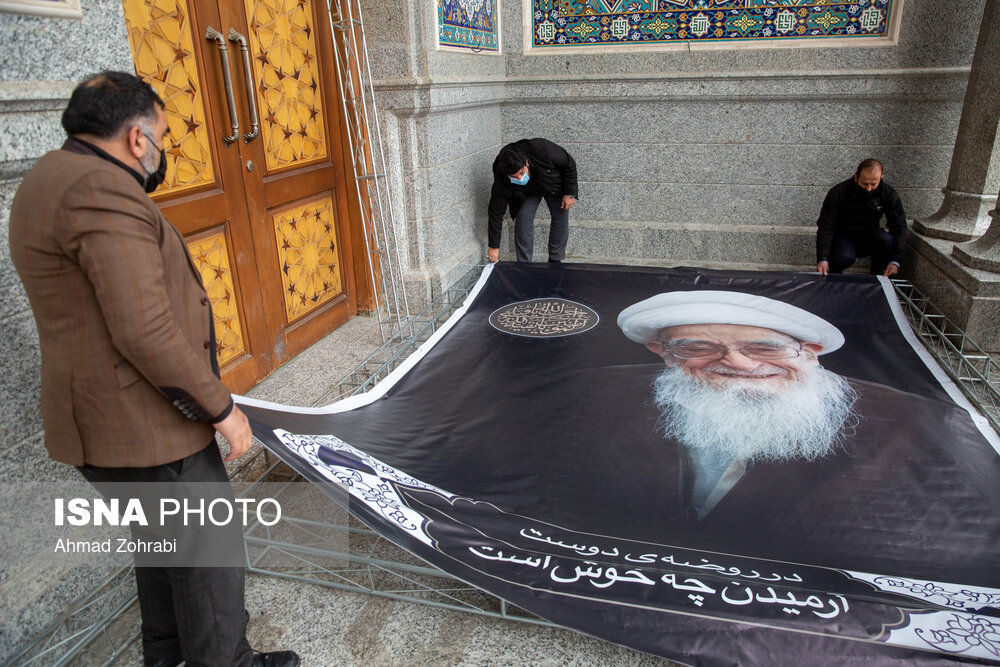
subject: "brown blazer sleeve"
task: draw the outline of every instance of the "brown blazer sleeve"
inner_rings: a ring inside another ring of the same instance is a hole
[[[148,197],[125,172],[110,174],[105,171],[85,176],[65,197],[63,223],[69,227],[56,236],[62,240],[67,256],[75,260],[92,285],[113,344],[146,380],[161,391],[190,418],[202,421],[213,421],[230,410],[231,398],[226,386],[213,374],[204,349],[194,349],[173,315],[169,290],[175,288],[176,274],[168,279],[163,266],[164,258],[186,263],[191,273],[182,277],[200,282],[181,237]]]

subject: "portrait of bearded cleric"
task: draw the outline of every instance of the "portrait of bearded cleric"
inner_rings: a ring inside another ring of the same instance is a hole
[[[630,531],[675,544],[751,556],[877,572],[897,571],[906,561],[909,574],[944,581],[956,577],[955,547],[980,569],[991,551],[981,545],[979,518],[988,514],[994,493],[959,480],[975,468],[996,468],[988,447],[957,445],[980,440],[965,412],[957,406],[878,383],[840,375],[822,367],[822,357],[850,343],[836,326],[818,315],[784,301],[738,291],[698,290],[660,293],[622,309],[616,320],[623,335],[659,358],[656,364],[630,365],[602,371],[621,390],[616,427],[630,434],[618,441],[629,457],[646,463],[627,488],[654,510],[630,523]],[[983,510],[975,516],[927,492],[927,480],[964,491],[963,503]],[[623,516],[636,516],[637,502],[619,509]]]
[[[859,422],[853,410],[858,394],[843,377],[821,368],[818,356],[839,348],[845,340],[839,330],[821,318],[784,302],[736,291],[670,292],[649,298],[622,311],[617,321],[626,335],[662,358],[666,366],[653,383],[653,399],[661,414],[659,425],[663,435],[674,439],[686,450],[693,475],[690,503],[702,518],[746,472],[748,465],[765,462],[810,461],[830,455]]]

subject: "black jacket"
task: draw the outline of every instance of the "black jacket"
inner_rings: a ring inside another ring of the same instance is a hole
[[[494,178],[488,210],[488,247],[497,248],[500,244],[504,211],[509,203],[511,215],[515,216],[526,195],[543,196],[559,196],[570,195],[577,199],[578,189],[576,163],[572,156],[560,146],[543,138],[521,140],[504,147],[516,147],[528,156],[530,179],[524,187],[510,183],[509,174],[501,173],[496,160],[492,163]]]
[[[834,186],[826,196],[817,223],[818,228],[816,241],[817,261],[828,261],[834,236],[866,235],[871,233],[878,227],[880,219],[885,215],[887,228],[893,239],[893,249],[890,261],[900,263],[903,256],[906,231],[906,221],[900,197],[894,189],[884,181],[870,194],[858,186],[852,177]]]

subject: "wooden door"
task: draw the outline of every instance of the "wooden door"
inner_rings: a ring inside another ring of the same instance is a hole
[[[122,0],[137,73],[155,86],[166,103],[169,131],[167,180],[153,197],[187,240],[212,302],[219,358],[224,379],[233,391],[244,392],[286,360],[357,312],[350,240],[351,218],[344,185],[343,155],[328,20],[307,0]],[[251,93],[260,127],[255,138],[251,133]],[[228,85],[219,47],[226,46],[229,77]],[[251,64],[249,82],[242,44],[246,45]],[[220,34],[216,40],[205,36],[210,27]]]
[[[248,211],[253,228],[264,307],[272,326],[270,343],[277,362],[283,362],[357,312],[351,254],[349,220],[340,129],[340,118],[329,21],[324,0],[242,0],[223,6],[223,22],[230,22],[247,41],[248,58],[241,58],[244,67],[249,60],[252,91],[241,85],[240,106],[251,116],[255,106],[259,124],[259,137],[239,144],[244,166]]]

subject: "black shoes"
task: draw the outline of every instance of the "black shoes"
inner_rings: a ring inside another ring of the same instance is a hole
[[[277,651],[265,653],[255,653],[253,658],[252,667],[298,667],[300,664],[300,657],[293,651],[287,650],[285,651]]]

